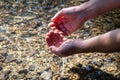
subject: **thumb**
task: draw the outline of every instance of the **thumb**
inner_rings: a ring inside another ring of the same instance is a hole
[[[56,20],[62,17],[63,15],[63,10],[59,11],[58,14],[57,12],[53,18],[51,18],[52,21]]]
[[[59,47],[58,49],[56,46],[51,46],[50,48],[51,52],[52,52],[56,55],[60,57],[62,57],[62,55],[60,53]]]
[[[50,48],[51,52],[56,53],[58,53],[58,48],[55,46],[50,46]]]

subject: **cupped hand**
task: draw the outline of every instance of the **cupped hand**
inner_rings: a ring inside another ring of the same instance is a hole
[[[52,19],[52,22],[48,25],[52,28],[50,29],[56,30],[56,29],[61,31],[63,34],[64,36],[65,34],[65,36],[70,34],[74,32],[78,29],[84,24],[85,20],[84,18],[86,18],[82,15],[84,15],[81,11],[81,13],[76,10],[76,7],[68,7],[70,8],[65,8],[59,11]]]
[[[59,31],[52,31],[46,34],[46,39],[48,46],[51,51],[52,52],[57,55],[61,57],[65,57],[78,53],[80,49],[76,46],[78,46],[78,42],[77,44],[76,40],[73,40],[65,38],[64,36],[59,33]],[[82,40],[77,41],[81,44]]]

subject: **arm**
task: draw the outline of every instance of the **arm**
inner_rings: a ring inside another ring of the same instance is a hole
[[[97,36],[83,41],[84,46],[83,51],[84,52],[111,52],[120,51],[120,29],[116,29],[118,30],[114,30],[109,32],[102,35]],[[78,40],[77,45],[79,50],[79,47],[81,50],[81,43],[80,45]],[[82,50],[78,51],[78,52],[82,52],[80,51]]]
[[[82,26],[86,20],[96,17],[106,12],[114,9],[120,7],[120,0],[91,0],[89,1],[84,3],[78,6],[68,7],[70,8],[64,8],[61,10],[51,19],[53,21],[48,25],[50,26],[52,30],[60,30],[65,36],[70,34],[74,32],[80,28],[81,26],[82,28]]]
[[[98,16],[105,13],[106,12],[110,11],[116,8],[119,8],[120,6],[120,0],[108,0],[110,1],[106,0],[91,0],[87,2],[86,2],[79,6],[76,6],[76,7],[75,11],[80,13],[80,18],[82,14],[85,18],[85,20],[87,20]]]
[[[61,57],[64,57],[69,56],[75,54],[81,53],[92,52],[111,52],[120,51],[120,29],[116,30],[114,30],[109,32],[102,35],[97,36],[86,40],[81,39],[77,39],[71,40],[66,38],[58,33],[57,33],[54,31],[50,32],[46,35],[46,39],[48,46],[51,51],[52,52],[57,55]]]

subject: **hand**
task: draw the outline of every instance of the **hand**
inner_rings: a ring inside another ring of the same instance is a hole
[[[55,29],[62,31],[63,35],[65,35],[65,36],[70,34],[74,32],[78,29],[84,24],[85,20],[84,13],[83,15],[82,10],[81,8],[81,12],[79,12],[77,11],[77,7],[68,7],[70,8],[65,8],[58,12],[52,19],[52,22],[48,25],[50,26],[52,30],[57,30]]]
[[[48,33],[47,32],[46,39],[49,49],[52,50],[50,51],[57,55],[61,57],[64,57],[75,54],[76,53],[80,52],[80,50],[83,51],[79,48],[77,47],[78,43],[77,44],[76,40],[72,40],[65,38],[64,37],[64,36],[55,31],[52,31]],[[79,40],[79,43],[82,44],[82,40]]]

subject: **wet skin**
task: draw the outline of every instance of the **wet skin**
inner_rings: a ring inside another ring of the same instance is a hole
[[[81,51],[80,50],[83,51],[83,50],[81,50],[84,47],[81,45],[81,49],[80,49],[80,45],[79,45],[79,48],[78,48],[78,45],[77,45],[78,43],[77,41],[79,41],[79,44],[82,44],[82,42],[83,40],[81,39],[78,40],[76,39],[77,40],[67,39],[67,38],[65,38],[62,34],[59,33],[60,32],[52,31],[46,34],[46,41],[47,41],[47,43],[50,50],[51,50],[51,52],[53,52],[55,54],[61,57],[66,57],[66,56],[72,55]]]
[[[120,29],[111,31],[107,33],[85,40],[80,39],[70,40],[64,37],[74,32],[80,28],[84,23],[86,21],[89,19],[96,17],[104,13],[114,9],[120,7],[120,0],[108,0],[110,1],[104,0],[89,0],[89,1],[82,4],[81,5],[67,8],[65,8],[59,11],[51,20],[52,22],[48,25],[50,26],[52,31],[48,33],[47,32],[46,39],[47,43],[49,48],[50,48],[51,52],[52,52],[61,57],[63,57],[78,53],[93,52],[109,52],[120,51],[120,45],[117,44],[120,44]]]

